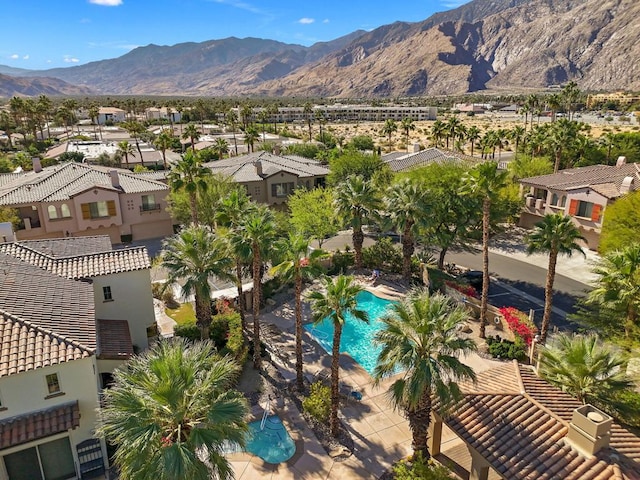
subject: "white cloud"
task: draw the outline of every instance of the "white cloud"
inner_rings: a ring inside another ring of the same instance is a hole
[[[118,6],[122,4],[124,2],[121,0],[89,0],[89,3],[97,5],[106,6]]]
[[[330,22],[330,20],[328,19],[324,19],[322,23],[326,24]]]
[[[19,57],[19,55],[17,54],[13,54],[8,58],[13,59],[18,59]]]
[[[28,53],[27,55],[25,55],[23,56],[23,60],[28,60],[30,56],[29,55]]]
[[[64,55],[63,57],[63,61],[66,63],[78,63],[79,61],[79,59],[74,57],[70,55]]]
[[[298,20],[298,23],[303,24],[311,24],[315,22],[315,19],[306,17],[304,17]]]
[[[51,61],[50,59],[45,62],[47,63],[52,63],[52,59]]]

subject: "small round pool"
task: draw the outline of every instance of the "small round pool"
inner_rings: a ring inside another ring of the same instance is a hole
[[[249,423],[249,434],[247,439],[246,450],[251,453],[259,457],[268,463],[275,464],[284,462],[290,459],[294,454],[296,450],[295,444],[278,415],[272,415],[267,417],[264,423],[264,427],[261,431],[261,422],[260,420]]]

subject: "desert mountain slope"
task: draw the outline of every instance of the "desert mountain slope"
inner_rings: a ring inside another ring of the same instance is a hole
[[[59,79],[46,77],[40,78],[18,77],[0,74],[0,97],[25,96],[36,96],[42,94],[53,96],[80,95],[87,95],[93,93],[89,88],[72,85]]]

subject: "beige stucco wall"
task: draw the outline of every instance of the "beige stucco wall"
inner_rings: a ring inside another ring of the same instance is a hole
[[[281,204],[286,203],[288,197],[278,197],[272,196],[272,185],[276,184],[285,183],[293,183],[296,187],[298,184],[298,177],[295,175],[283,172],[280,172],[266,179],[267,201],[268,205],[277,204]]]
[[[99,188],[93,188],[79,194],[73,198],[73,202],[75,210],[75,214],[77,218],[78,230],[85,230],[103,228],[122,225],[122,217],[118,192]],[[116,215],[111,217],[98,218],[94,219],[82,219],[82,204],[102,201],[115,201]]]
[[[139,270],[135,271],[94,277],[93,283],[96,313],[96,319],[115,320],[128,320],[133,345],[143,350],[148,347],[147,332],[147,327],[155,324],[155,316],[151,289],[150,270]],[[104,301],[103,292],[103,286],[111,286],[113,301]]]
[[[77,400],[80,411],[80,423],[79,427],[66,433],[48,437],[0,451],[0,456],[12,453],[43,443],[67,436],[69,437],[74,458],[77,466],[78,462],[74,447],[79,443],[89,438],[93,438],[93,432],[96,426],[96,409],[98,405],[98,388],[94,356],[87,358],[81,359],[0,378],[0,394],[3,406],[8,408],[0,413],[0,420],[49,408]],[[48,394],[45,376],[53,373],[57,373],[63,395],[51,398],[45,399]],[[0,462],[0,480],[9,480],[5,469],[4,462]],[[106,451],[103,444],[103,455],[106,459]]]
[[[121,226],[121,234],[126,235],[132,234],[134,236],[133,240],[140,240],[170,235],[173,233],[172,222],[171,217],[167,210],[167,198],[169,191],[165,190],[163,191],[149,192],[134,194],[120,194],[119,199],[123,222]],[[142,200],[143,195],[154,195],[155,202],[160,205],[160,209],[146,212],[141,212]]]
[[[248,194],[253,201],[259,203],[267,203],[267,198],[266,183],[263,181],[259,181],[257,182],[245,182],[241,183],[246,187]]]

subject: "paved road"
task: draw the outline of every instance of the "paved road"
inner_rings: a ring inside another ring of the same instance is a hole
[[[526,312],[531,308],[535,310],[537,323],[541,321],[544,299],[544,286],[546,279],[546,265],[538,266],[527,263],[502,255],[490,252],[489,257],[490,273],[492,277],[497,277],[499,282],[490,286],[490,301],[497,306],[512,305]],[[588,285],[560,275],[556,275],[554,286],[554,296],[553,305],[558,309],[568,313],[574,313],[577,299],[584,296],[589,287]],[[447,261],[476,270],[482,270],[482,258],[480,253],[466,252],[455,252],[447,255]],[[571,325],[557,310],[552,316],[552,323],[562,329],[571,329]],[[523,292],[519,296],[513,289]]]

